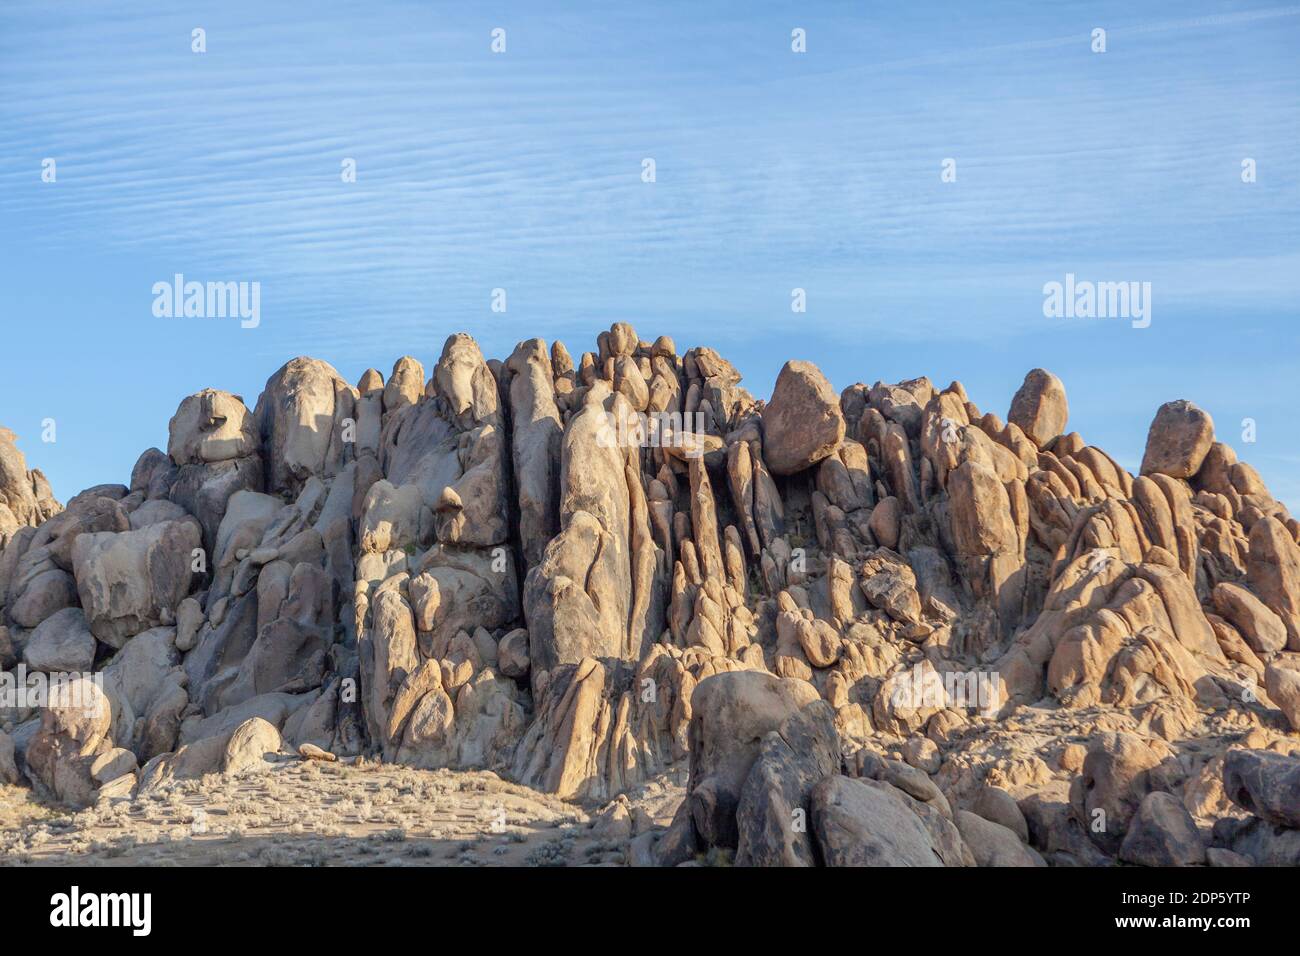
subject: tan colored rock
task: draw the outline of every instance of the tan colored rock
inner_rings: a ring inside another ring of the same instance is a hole
[[[1171,752],[1163,742],[1129,733],[1103,733],[1091,740],[1081,774],[1071,783],[1070,800],[1075,817],[1095,844],[1107,853],[1117,853],[1130,823],[1145,796],[1153,790],[1164,789],[1163,762],[1171,757]]]
[[[387,383],[383,385],[383,410],[385,414],[391,414],[418,403],[424,395],[425,387],[425,375],[422,363],[410,356],[403,356],[396,361]]]
[[[96,651],[95,640],[86,624],[81,608],[71,607],[59,611],[47,618],[30,633],[23,651],[23,659],[30,670],[51,673],[82,673],[91,671]]]
[[[837,775],[826,778],[813,789],[811,798],[813,831],[827,866],[945,866],[962,865],[960,837],[956,837],[958,853],[944,846],[926,824],[917,804],[896,788],[876,780],[854,779]]]
[[[1205,862],[1205,848],[1193,820],[1176,797],[1166,792],[1151,792],[1144,797],[1134,818],[1130,824],[1119,851],[1119,858],[1127,863],[1144,866],[1190,866]]]
[[[764,734],[779,728],[791,715],[819,698],[810,684],[751,671],[739,671],[716,675],[700,682],[691,698],[690,752],[691,758],[687,796],[696,833],[707,846],[736,848],[738,838],[736,815],[744,782],[759,752]]]
[[[269,490],[297,492],[311,476],[327,477],[337,475],[352,456],[352,444],[344,440],[344,421],[355,418],[356,392],[328,363],[300,356],[289,362],[269,378],[254,412],[255,425],[261,437],[267,464]]]
[[[740,866],[813,866],[816,862],[816,852],[807,825],[812,787],[827,777],[839,772],[842,760],[832,712],[825,703],[815,702],[797,711],[784,721],[780,728],[765,735],[758,755],[743,785],[736,815],[738,838],[736,864]]]
[[[527,676],[530,668],[530,660],[528,634],[526,629],[516,628],[502,637],[498,650],[500,671],[504,676],[517,679],[521,679]]]
[[[270,768],[265,757],[279,753],[282,745],[280,732],[274,725],[259,717],[255,717],[240,725],[233,733],[225,748],[222,763],[222,773],[234,776],[264,771]]]
[[[771,399],[762,412],[764,461],[775,475],[788,475],[808,468],[830,455],[844,438],[845,424],[838,399],[829,383],[814,364],[801,361],[786,362],[778,376]]]
[[[1010,831],[1023,843],[1028,843],[1029,835],[1026,820],[1015,799],[1003,788],[986,784],[978,793],[972,806],[972,810],[981,817]],[[1083,754],[1079,753],[1080,768]]]
[[[1287,721],[1293,730],[1300,731],[1300,671],[1279,663],[1269,664],[1265,672],[1265,688],[1270,700],[1281,709]]]
[[[1300,651],[1300,547],[1282,522],[1272,517],[1265,517],[1255,522],[1250,531],[1246,583],[1255,596],[1280,618],[1287,631],[1289,650]]]
[[[17,447],[14,432],[0,426],[0,538],[26,526],[35,526],[63,509],[54,499],[44,476],[38,469],[28,469],[24,455]]]
[[[553,387],[554,372],[542,339],[531,339],[518,344],[506,364],[512,375],[510,386],[513,467],[520,514],[519,534],[526,564],[531,567],[540,562],[547,543],[559,529],[559,483],[560,445],[563,429]]]
[[[1300,827],[1300,758],[1271,752],[1233,748],[1227,752],[1223,767],[1224,790],[1229,798],[1248,812],[1276,826],[1294,829]]]
[[[1008,415],[1008,422],[1016,426],[1040,448],[1044,448],[1064,432],[1068,419],[1069,410],[1064,385],[1055,375],[1037,367],[1027,374],[1023,383],[1013,398]]]
[[[252,415],[239,397],[223,391],[206,389],[183,400],[169,424],[168,455],[176,465],[217,462],[258,454],[260,442]]]
[[[193,519],[166,521],[133,531],[81,534],[74,543],[72,556],[80,599],[91,632],[103,642],[118,649],[133,635],[157,625],[174,622],[176,609],[189,594],[194,576],[191,570],[195,552],[202,544],[200,527]]]
[[[969,811],[959,810],[954,821],[964,841],[969,848],[978,866],[985,867],[1041,867],[1047,865],[1040,855],[1030,849],[1011,829]]]
[[[1213,588],[1212,599],[1217,610],[1242,636],[1253,651],[1265,657],[1271,657],[1287,646],[1287,630],[1280,617],[1248,590],[1240,585],[1229,582],[1221,582]]]
[[[898,499],[892,496],[887,496],[879,501],[872,510],[869,527],[876,540],[882,547],[893,549],[897,548],[901,527],[901,511]]]
[[[992,470],[976,461],[967,461],[953,471],[948,486],[952,509],[952,522],[954,541],[961,556],[989,556],[998,554],[1015,553],[1018,547],[1018,536],[1005,487]]]
[[[89,806],[93,802],[99,785],[91,773],[100,755],[113,749],[108,734],[111,724],[111,708],[107,697],[94,681],[84,677],[51,685],[48,702],[41,715],[41,722],[27,748],[25,761],[28,775],[38,790],[56,801],[75,807]]]
[[[1214,425],[1209,415],[1191,402],[1184,400],[1177,400],[1161,406],[1152,422],[1148,434],[1146,448],[1140,470],[1141,475],[1164,474],[1174,478],[1189,478],[1196,474],[1209,451],[1214,439]]]

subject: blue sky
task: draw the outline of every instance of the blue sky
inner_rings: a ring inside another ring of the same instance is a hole
[[[64,499],[94,482],[124,481],[141,450],[166,444],[166,424],[182,397],[209,385],[242,394],[251,406],[269,374],[299,353],[326,359],[352,380],[409,352],[431,367],[447,334],[464,329],[501,359],[524,337],[562,338],[576,356],[613,320],[722,351],[763,398],[786,358],[815,360],[836,386],[928,375],[941,385],[960,378],[977,405],[1003,415],[1026,370],[1045,366],[1066,381],[1073,429],[1135,469],[1157,405],[1186,397],[1210,411],[1226,439],[1295,510],[1300,504],[1300,425],[1295,422],[1300,271],[1300,6],[1259,3],[568,4],[316,3],[9,3],[0,6],[0,268],[5,307],[0,346],[0,419]],[[1043,317],[1043,285],[1070,272],[1083,279],[1152,282],[1153,324]],[[180,272],[190,279],[261,282],[262,323],[153,317],[151,286]],[[807,30],[807,53],[790,51],[792,28]],[[790,312],[794,287],[806,288],[808,312]],[[192,28],[206,29],[207,53],[191,53]],[[340,181],[342,158],[357,160],[357,182]],[[491,312],[492,289],[507,290],[508,312]],[[42,419],[56,419],[57,442],[41,443]],[[1256,420],[1257,442],[1241,442],[1241,419]],[[489,50],[494,27],[506,29],[506,53]],[[1240,181],[1244,157],[1257,161],[1257,182]],[[57,160],[57,182],[40,181],[45,157]],[[1105,54],[1091,52],[1091,31],[1107,30]],[[955,158],[957,182],[941,183],[940,165]],[[641,181],[643,158],[655,159],[657,182]]]

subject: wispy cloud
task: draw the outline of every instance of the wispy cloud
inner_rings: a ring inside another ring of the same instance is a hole
[[[142,269],[139,298],[113,293],[112,309],[147,323],[147,276],[260,279],[267,323],[239,352],[273,362],[306,349],[370,355],[379,336],[397,353],[436,349],[448,330],[480,321],[485,344],[504,350],[523,335],[584,333],[617,318],[645,318],[700,333],[741,353],[790,334],[789,288],[805,286],[814,305],[799,328],[866,364],[884,348],[923,351],[934,340],[957,342],[1015,386],[1020,358],[979,351],[992,341],[1044,340],[1089,352],[1083,332],[1042,323],[1040,285],[1067,270],[1156,282],[1164,317],[1192,327],[1211,311],[1290,312],[1299,293],[1296,150],[1300,143],[1300,6],[1224,11],[1221,4],[1021,6],[1005,16],[950,3],[884,13],[845,6],[797,14],[811,37],[807,56],[789,52],[791,15],[739,5],[666,4],[650,9],[504,4],[491,12],[433,10],[422,4],[314,5],[309,13],[241,1],[158,11],[156,5],[16,2],[0,8],[0,215],[8,226],[2,250],[82,265],[122,256]],[[1153,335],[1124,343],[1140,364],[1162,359],[1203,375],[1214,350]],[[176,352],[203,350],[203,333],[174,327]],[[510,290],[508,318],[486,312],[491,288]],[[1108,27],[1109,52],[1092,55],[1087,35],[1099,23]],[[1260,181],[1246,188],[1238,177],[1244,155],[1259,161]],[[507,27],[509,52],[491,55],[488,30]],[[39,161],[58,160],[58,187],[39,183]],[[208,53],[190,53],[190,29],[208,29]],[[939,182],[940,160],[957,159],[958,183]],[[343,157],[357,160],[358,182],[339,180]],[[656,159],[657,183],[640,182],[642,158]],[[1251,373],[1242,363],[1220,373],[1243,384]]]

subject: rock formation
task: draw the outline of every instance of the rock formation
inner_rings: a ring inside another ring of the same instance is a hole
[[[23,779],[47,798],[79,806],[141,796],[173,779],[260,772],[275,752],[495,773],[563,799],[622,809],[628,792],[661,774],[686,773],[686,791],[671,827],[643,832],[631,859],[668,866],[714,858],[746,865],[1148,865],[1300,862],[1300,526],[1191,402],[1173,401],[1157,411],[1137,476],[1070,431],[1064,384],[1044,369],[1030,371],[1004,419],[976,407],[960,383],[853,384],[838,396],[811,362],[787,362],[767,403],[750,396],[733,367],[713,350],[645,340],[619,322],[575,362],[563,344],[525,340],[503,361],[486,359],[471,336],[451,335],[430,371],[411,356],[350,386],[329,364],[298,357],[271,376],[252,411],[238,395],[207,389],[183,399],[170,423],[167,450],[146,450],[126,484],[91,487],[62,507],[0,429],[0,669],[0,784]]]

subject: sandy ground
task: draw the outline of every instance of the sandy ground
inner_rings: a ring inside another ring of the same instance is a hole
[[[96,807],[76,812],[37,801],[30,789],[0,785],[0,866],[106,865],[189,866],[620,866],[628,861],[628,834],[593,807],[583,807],[507,782],[489,772],[422,771],[393,765],[348,765],[286,758],[265,771],[234,779],[215,774],[199,780],[180,781],[138,800],[101,801]],[[642,827],[649,821],[666,825],[682,796],[682,782],[666,777],[648,783],[630,797]]]

